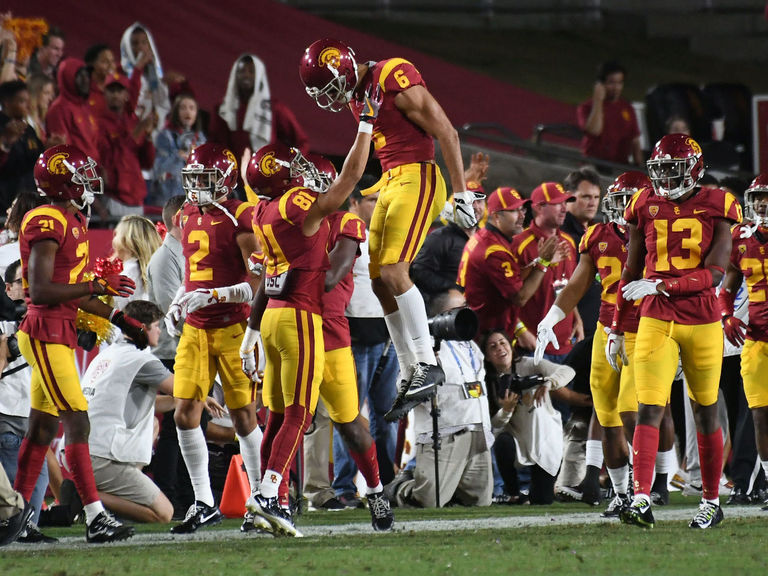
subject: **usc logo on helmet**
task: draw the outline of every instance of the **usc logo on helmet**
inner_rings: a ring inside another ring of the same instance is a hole
[[[699,155],[703,153],[700,146],[696,141],[691,138],[686,139],[686,143],[690,146],[694,153]]]
[[[259,163],[259,170],[264,176],[269,177],[273,176],[275,174],[280,170],[280,166],[276,163],[275,156],[275,152],[269,152],[263,156]]]
[[[341,58],[341,54],[339,49],[335,47],[328,47],[321,51],[318,57],[318,63],[321,67],[326,66],[336,68],[338,68],[340,63]]]
[[[232,164],[233,169],[237,169],[237,162],[234,155],[229,149],[225,149],[224,154],[229,162]]]
[[[63,152],[52,155],[47,163],[48,173],[62,175],[67,174],[68,170],[64,164],[65,159],[69,157],[69,154]]]

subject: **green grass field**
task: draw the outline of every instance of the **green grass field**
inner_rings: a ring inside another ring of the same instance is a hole
[[[671,506],[657,509],[657,528],[647,531],[613,522],[594,523],[599,511],[580,504],[557,504],[547,507],[518,507],[494,506],[488,509],[397,510],[397,530],[391,534],[372,534],[367,510],[305,513],[296,524],[306,533],[304,539],[276,539],[269,536],[246,536],[238,533],[239,520],[230,520],[190,537],[170,539],[167,526],[139,526],[135,539],[120,545],[85,546],[82,525],[67,529],[46,529],[46,533],[62,538],[62,545],[36,548],[17,545],[0,551],[0,575],[105,575],[109,574],[202,575],[254,573],[266,575],[328,575],[401,574],[405,576],[428,574],[669,574],[680,575],[760,573],[765,569],[765,529],[768,513],[760,514],[756,508],[725,510],[726,521],[711,531],[693,531],[687,527],[687,520],[693,513],[697,500],[674,494]],[[676,519],[660,519],[665,515],[674,515]],[[560,524],[566,516],[571,525]],[[519,524],[524,527],[498,527]]]

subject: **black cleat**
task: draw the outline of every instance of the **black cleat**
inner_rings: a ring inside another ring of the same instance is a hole
[[[127,539],[133,536],[135,531],[133,526],[124,525],[106,511],[102,511],[96,517],[86,528],[86,540],[90,543],[102,543],[118,541]]]
[[[205,526],[212,526],[218,524],[222,521],[223,517],[218,508],[214,506],[209,506],[200,501],[196,501],[189,508],[183,522],[172,527],[169,531],[174,534],[190,534]]]
[[[725,504],[728,505],[746,505],[751,504],[751,500],[747,494],[742,488],[737,487],[733,489]]]
[[[261,517],[256,515],[250,511],[246,511],[243,521],[240,528],[240,532],[247,533],[251,532],[260,533],[272,533],[272,528],[271,524]]]
[[[368,506],[371,514],[372,524],[375,531],[389,531],[393,528],[395,520],[394,515],[391,509],[390,502],[383,490],[379,492],[367,495]]]
[[[601,513],[601,517],[606,518],[618,518],[622,510],[630,506],[631,502],[628,495],[624,494],[617,494],[608,505],[605,511]]]
[[[24,507],[21,511],[4,522],[0,522],[0,547],[16,541],[26,528],[31,518],[34,514],[34,507],[28,502],[24,501]]]
[[[422,362],[414,364],[408,388],[405,392],[405,400],[422,402],[428,399],[435,394],[437,385],[443,384],[445,380],[445,375],[443,369],[438,365],[432,365]]]
[[[24,543],[41,543],[48,544],[57,543],[59,539],[45,535],[41,532],[36,524],[30,518],[25,529],[18,537],[17,542]]]
[[[636,497],[630,505],[620,511],[619,516],[622,523],[636,525],[645,528],[654,528],[655,522],[651,509],[651,504],[643,498]]]
[[[724,517],[722,509],[718,504],[714,504],[704,501],[702,501],[696,514],[689,525],[690,528],[703,529],[707,529],[721,523]]]
[[[294,537],[302,537],[301,532],[297,530],[291,516],[290,511],[283,509],[280,505],[277,497],[271,498],[265,498],[260,493],[256,492],[250,496],[246,502],[246,509],[268,522],[271,526],[273,535],[284,535]]]

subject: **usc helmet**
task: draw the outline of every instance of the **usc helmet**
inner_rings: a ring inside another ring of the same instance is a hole
[[[89,205],[93,202],[95,195],[103,193],[103,181],[98,175],[96,162],[78,148],[72,145],[57,145],[46,150],[40,155],[34,167],[33,173],[37,188],[39,194],[52,200],[70,200],[78,209],[82,209]]]
[[[301,60],[299,73],[308,95],[313,98],[320,108],[337,112],[343,110],[352,98],[352,94],[358,82],[358,74],[354,51],[343,43],[337,40],[327,38],[316,41],[306,48]]]
[[[656,194],[662,197],[674,200],[693,190],[704,173],[704,165],[701,148],[697,142],[689,136],[682,134],[669,134],[661,138],[654,147],[651,157],[647,162],[648,172]]]
[[[298,149],[279,143],[264,146],[258,150],[252,156],[246,171],[246,180],[249,185],[259,196],[269,200],[277,198],[290,189],[299,186],[306,186],[306,183],[315,179],[317,170],[314,165],[305,158]]]
[[[237,162],[233,153],[228,149],[220,145],[208,142],[193,149],[188,158],[187,163],[182,170],[182,185],[189,203],[199,207],[211,204],[215,204],[235,188],[238,176]]]
[[[768,225],[768,203],[760,205],[760,201],[768,197],[768,173],[761,173],[754,179],[745,192],[745,199],[744,203],[745,215],[745,219],[757,225]]]
[[[634,194],[643,189],[652,187],[651,180],[644,173],[637,171],[628,171],[618,176],[615,180],[608,188],[607,193],[602,201],[602,209],[610,221],[625,226],[624,213],[627,205]]]
[[[335,167],[332,162],[320,154],[314,153],[309,153],[306,158],[312,165],[314,169],[311,180],[305,177],[305,186],[319,193],[325,193],[337,176],[337,172]]]

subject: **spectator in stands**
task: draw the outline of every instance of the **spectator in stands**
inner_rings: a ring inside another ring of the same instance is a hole
[[[29,111],[29,94],[26,84],[19,80],[0,84],[0,104],[3,108],[0,112],[0,211],[5,211],[11,204],[13,199],[21,188],[34,188],[33,169],[39,155],[43,150],[43,145],[32,126],[26,122]]]
[[[95,44],[87,49],[84,56],[84,60],[90,71],[91,77],[90,92],[88,100],[89,105],[93,108],[96,115],[101,116],[106,109],[106,105],[104,93],[107,81],[112,79],[117,70],[115,59],[113,52],[109,46],[105,44]]]
[[[591,99],[584,102],[577,109],[578,126],[585,132],[580,146],[584,156],[625,164],[631,159],[638,166],[644,166],[644,159],[640,144],[640,134],[637,119],[632,105],[622,98],[622,94],[626,72],[622,65],[614,61],[608,61],[600,64]]]
[[[136,284],[134,294],[126,298],[114,296],[114,305],[121,309],[129,302],[133,300],[145,300],[149,299],[147,270],[151,257],[161,244],[161,238],[152,221],[142,215],[127,215],[122,217],[116,226],[112,243],[115,255],[123,264],[122,274],[132,279]]]
[[[209,131],[210,140],[223,145],[232,150],[236,158],[241,158],[245,149],[256,150],[269,143],[280,142],[299,149],[306,154],[309,149],[308,137],[296,119],[290,108],[272,96],[264,63],[254,54],[242,54],[235,62],[231,70],[223,102],[218,109],[218,114],[213,114]]]
[[[536,328],[554,301],[557,293],[566,285],[576,266],[577,257],[576,246],[572,238],[560,229],[564,222],[567,212],[567,203],[575,201],[575,197],[564,189],[558,182],[544,182],[535,188],[531,196],[534,217],[528,228],[515,236],[512,242],[512,251],[521,269],[530,266],[538,267],[544,265],[544,277],[541,281],[542,289],[536,291],[530,299],[520,309],[519,317],[528,330],[535,332]],[[572,348],[572,340],[580,341],[584,339],[583,325],[577,309],[558,324],[555,331],[558,337],[559,348],[549,345],[545,357],[561,364]],[[540,241],[555,237],[560,248],[553,257],[542,256],[539,252]]]
[[[90,75],[88,69],[83,61],[73,58],[67,58],[62,61],[57,73],[59,93],[58,97],[52,102],[46,116],[46,130],[49,138],[54,137],[78,148],[98,163],[99,159],[99,133],[97,117],[89,105],[87,99],[90,92]]]
[[[142,174],[142,170],[149,170],[153,165],[155,151],[151,136],[155,126],[156,118],[153,114],[140,119],[128,109],[129,93],[129,81],[124,75],[115,74],[105,82],[105,94],[106,107],[99,119],[101,135],[100,140],[100,154],[105,182],[105,205],[110,215],[119,217],[128,214],[143,214],[143,201],[147,195],[147,186]]]
[[[39,73],[35,73],[30,75],[27,79],[27,86],[29,94],[29,113],[27,117],[27,123],[32,126],[39,140],[49,147],[63,142],[54,140],[48,138],[45,127],[45,120],[48,109],[55,96],[55,82],[49,77]]]
[[[427,304],[432,296],[457,287],[456,281],[463,250],[468,240],[475,232],[476,227],[464,228],[453,222],[453,205],[446,213],[446,225],[428,234],[423,245],[410,268],[410,276],[414,283],[420,291]],[[486,210],[485,192],[482,186],[476,182],[467,181],[467,189],[478,194],[477,198],[473,203],[473,207],[478,223],[482,220]]]
[[[42,38],[42,44],[32,56],[29,62],[28,71],[30,74],[35,73],[41,73],[55,80],[57,67],[62,59],[64,53],[65,41],[65,36],[62,30],[56,26],[51,26],[46,34]],[[59,79],[59,87],[61,90],[61,83]]]
[[[14,33],[4,27],[5,20],[11,17],[9,13],[0,14],[0,83],[13,81],[19,79],[17,72],[17,43]]]
[[[552,504],[554,497],[555,479],[562,459],[563,447],[563,427],[560,413],[552,407],[549,390],[556,390],[564,387],[574,378],[575,372],[572,368],[544,360],[536,367],[531,357],[514,357],[511,344],[506,334],[500,331],[494,331],[485,335],[482,348],[485,354],[487,375],[486,381],[491,419],[496,440],[494,446],[495,455],[507,492],[512,498],[512,503],[521,503],[516,466],[530,466],[531,477],[529,497],[531,504]]]
[[[482,352],[474,341],[442,340],[438,354],[445,376],[445,383],[437,388],[437,402],[440,408],[439,425],[441,444],[437,457],[439,465],[439,490],[441,507],[451,502],[469,506],[490,506],[493,487],[490,448],[492,444],[491,425],[485,385],[485,371]],[[414,469],[401,472],[385,490],[392,503],[401,506],[432,507],[436,506],[435,491],[435,456],[432,437],[433,424],[429,404],[423,403],[414,408],[416,440],[416,464]],[[430,306],[431,317],[465,305],[464,296],[457,290],[453,289],[433,297]]]
[[[691,131],[689,122],[682,115],[671,115],[665,122],[666,133],[669,134],[680,133],[690,135]]]
[[[156,154],[153,170],[153,182],[148,203],[155,205],[162,205],[173,196],[184,193],[181,181],[181,170],[185,165],[190,152],[195,147],[208,141],[201,129],[200,115],[198,113],[198,105],[193,95],[189,93],[181,93],[175,99],[165,128],[158,132],[155,141]]]
[[[123,341],[108,347],[92,360],[82,379],[83,394],[88,401],[88,414],[92,432],[89,437],[90,454],[98,493],[105,506],[120,516],[141,522],[170,522],[173,511],[171,503],[152,480],[141,471],[142,467],[149,464],[152,452],[154,415],[157,391],[172,397],[174,375],[146,348],[138,349],[127,336]],[[156,305],[144,300],[134,300],[125,306],[124,311],[144,325],[150,346],[156,346],[161,332],[160,323],[164,315]],[[168,406],[173,407],[172,399]]]

